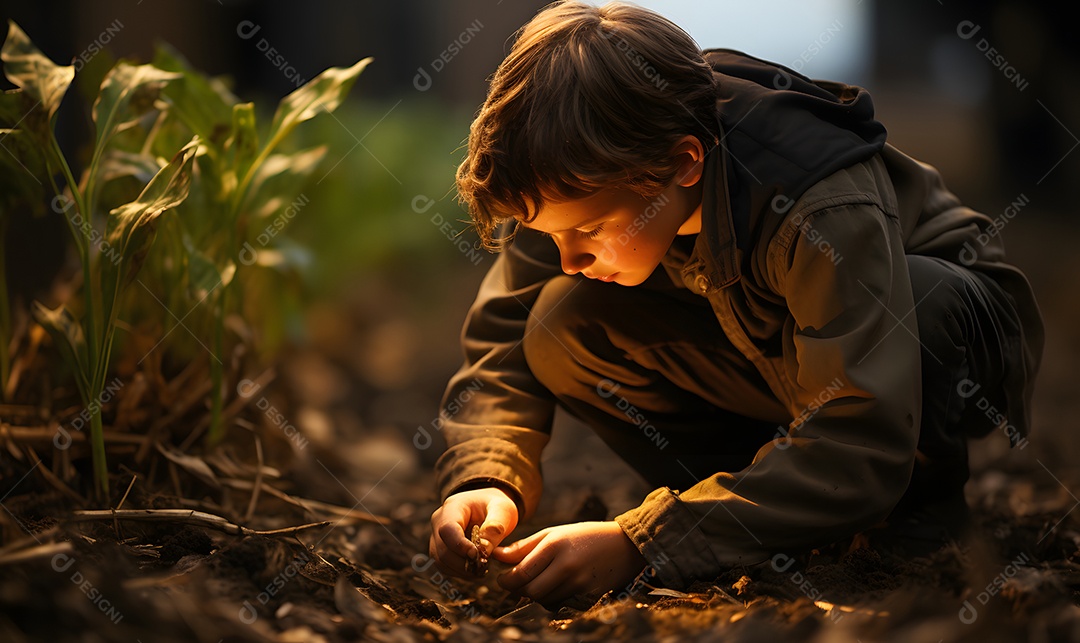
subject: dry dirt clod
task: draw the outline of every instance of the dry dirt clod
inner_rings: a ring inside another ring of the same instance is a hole
[[[473,525],[471,532],[471,541],[476,550],[476,558],[466,558],[465,565],[466,571],[475,576],[481,577],[485,576],[488,570],[488,559],[481,542],[479,525]]]

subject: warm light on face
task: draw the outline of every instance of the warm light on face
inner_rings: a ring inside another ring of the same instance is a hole
[[[521,225],[552,238],[558,247],[563,271],[568,275],[581,274],[589,278],[632,286],[642,283],[656,268],[695,206],[677,193],[678,186],[673,186],[654,198],[646,198],[626,188],[610,188],[580,199],[545,204],[532,221]]]

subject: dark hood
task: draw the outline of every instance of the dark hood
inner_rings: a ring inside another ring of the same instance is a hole
[[[886,138],[885,127],[875,119],[871,96],[864,88],[828,81],[814,81],[788,68],[727,49],[713,49],[704,51],[705,60],[711,65],[718,83],[717,100],[721,145],[726,152],[728,192],[737,245],[744,251],[762,213],[780,196],[776,203],[789,205],[811,186],[834,172],[871,158],[883,148]]]

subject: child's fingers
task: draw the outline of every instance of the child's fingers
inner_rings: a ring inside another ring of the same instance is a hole
[[[547,606],[554,604],[577,593],[577,588],[568,582],[569,570],[563,568],[557,560],[553,560],[534,578],[523,586],[517,589],[517,593],[530,598]]]
[[[547,530],[543,530],[532,535],[517,541],[505,547],[496,547],[492,552],[492,557],[501,562],[509,564],[516,564],[522,561],[543,539]]]
[[[517,519],[517,508],[511,503],[491,503],[488,507],[488,511],[480,531],[481,544],[486,552],[490,553],[492,549],[500,544],[507,534],[511,532],[516,525]]]
[[[475,557],[475,548],[470,539],[466,537],[463,529],[461,525],[455,522],[445,522],[440,525],[437,531],[438,538],[448,551],[459,556],[470,558]]]
[[[534,549],[535,543],[528,547],[528,551],[521,562],[515,565],[510,571],[498,576],[498,583],[506,590],[512,592],[519,592],[525,587],[530,585],[549,570],[556,553],[554,547],[543,547]],[[546,578],[541,582],[545,588],[550,580]],[[521,541],[513,544],[518,545]],[[522,546],[522,550],[527,548]]]

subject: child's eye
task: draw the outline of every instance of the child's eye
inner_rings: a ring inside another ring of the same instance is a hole
[[[599,236],[603,228],[603,223],[592,230],[587,232],[581,232],[582,236],[590,239],[594,239]]]

